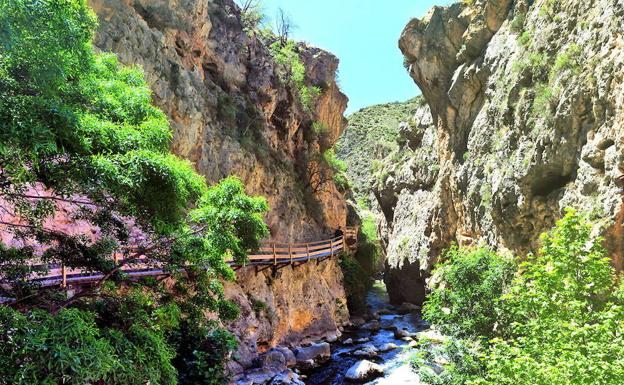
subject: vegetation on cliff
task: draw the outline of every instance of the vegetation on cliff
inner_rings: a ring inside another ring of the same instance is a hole
[[[397,142],[400,123],[408,121],[416,109],[424,103],[422,97],[416,97],[404,102],[398,102],[376,105],[364,108],[348,116],[348,126],[344,133],[336,144],[335,148],[338,158],[344,161],[347,167],[347,175],[354,197],[360,206],[365,208],[371,206],[370,197],[373,181],[373,174],[380,166],[380,162],[392,152],[398,148]]]
[[[624,325],[624,299],[622,286],[602,246],[602,239],[590,236],[592,227],[579,213],[569,210],[564,218],[558,221],[556,227],[542,236],[542,246],[538,253],[518,262],[513,276],[510,280],[508,259],[486,250],[452,249],[437,271],[441,279],[426,303],[424,313],[426,318],[454,337],[440,351],[421,353],[414,362],[429,384],[621,384],[624,380],[624,348],[622,332]],[[436,354],[444,354],[450,359],[444,370],[439,376],[428,365]]]
[[[231,177],[210,188],[188,163],[169,153],[171,134],[165,114],[151,104],[151,94],[140,69],[121,66],[113,54],[94,54],[91,41],[97,21],[84,0],[11,0],[0,2],[0,193],[4,224],[15,241],[0,246],[0,272],[4,280],[0,295],[11,302],[0,307],[0,383],[22,384],[93,383],[122,384],[214,384],[223,382],[223,362],[234,346],[231,335],[219,329],[219,320],[234,319],[238,313],[235,305],[225,299],[221,281],[235,278],[224,257],[242,261],[268,232],[261,215],[268,209],[264,199],[246,196],[241,182]],[[103,278],[96,284],[70,296],[57,288],[41,288],[28,277],[45,273],[46,267],[30,267],[33,260],[102,274]],[[147,255],[150,264],[161,267],[169,278],[134,281],[121,271],[123,266],[137,264]],[[54,219],[62,207],[73,223],[83,223],[85,232],[55,226]],[[115,251],[124,254],[120,262],[110,258]]]

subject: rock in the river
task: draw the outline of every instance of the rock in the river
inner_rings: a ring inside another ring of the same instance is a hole
[[[377,356],[378,355],[378,351],[376,347],[374,345],[370,344],[366,344],[361,347],[353,352],[352,355],[356,357],[363,358],[372,358]]]
[[[407,302],[403,302],[397,311],[401,314],[414,313],[415,313],[421,310],[421,307],[417,305]]]
[[[365,343],[370,341],[370,338],[366,337],[361,338],[357,339],[354,341],[357,343]]]
[[[342,343],[345,345],[349,345],[353,344],[353,339],[351,338],[349,338],[345,340]]]
[[[329,358],[331,354],[331,351],[329,343],[321,342],[304,347],[298,348],[295,355],[297,363],[302,363],[307,362],[311,360],[315,362]]]
[[[372,331],[377,331],[380,329],[380,325],[379,321],[375,320],[373,320],[369,322],[364,324],[359,329]]]
[[[383,345],[377,349],[381,352],[385,352],[393,350],[398,348],[398,345],[397,345],[393,343],[387,343]]]
[[[365,324],[366,321],[361,317],[354,317],[352,318],[351,319],[351,324],[354,326],[358,327],[364,324]]]
[[[288,370],[278,374],[267,384],[270,385],[306,385],[297,374],[293,372]]]
[[[347,372],[345,376],[348,380],[362,382],[368,381],[383,375],[384,371],[383,367],[367,360],[362,360],[353,365]]]
[[[415,334],[408,331],[409,330],[402,329],[398,329],[394,331],[394,334],[395,338],[399,339],[410,338],[414,336]]]

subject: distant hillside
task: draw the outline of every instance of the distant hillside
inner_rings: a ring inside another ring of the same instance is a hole
[[[397,102],[375,105],[364,108],[348,116],[348,127],[335,146],[337,156],[347,164],[347,174],[355,197],[358,202],[364,202],[368,205],[372,182],[371,178],[374,168],[391,152],[398,147],[396,141],[398,134],[400,122],[408,120],[413,114],[415,109],[425,102],[421,95],[404,102]]]

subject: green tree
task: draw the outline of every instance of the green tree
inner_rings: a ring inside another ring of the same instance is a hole
[[[231,177],[212,187],[185,162],[169,152],[172,134],[165,114],[151,103],[151,93],[139,68],[121,66],[113,54],[95,54],[91,42],[97,20],[84,0],[7,0],[0,3],[0,208],[14,220],[2,222],[18,243],[0,245],[1,297],[12,299],[12,310],[1,307],[7,325],[19,327],[23,338],[13,339],[13,327],[2,328],[0,339],[15,342],[4,346],[0,364],[0,379],[6,383],[41,384],[102,382],[113,384],[170,384],[178,382],[177,367],[196,382],[211,384],[223,377],[222,361],[232,348],[231,338],[218,331],[218,321],[206,319],[208,311],[225,320],[237,317],[237,308],[224,297],[222,281],[235,278],[225,259],[243,260],[268,233],[262,217],[268,207],[264,199],[246,196],[242,182]],[[46,274],[50,265],[62,265],[101,275],[99,282],[69,298],[58,287],[42,288],[31,278]],[[50,225],[60,208],[68,209],[70,220],[79,220],[100,231],[96,237],[72,233]],[[132,280],[123,270],[147,264],[164,270],[161,279]],[[178,336],[182,327],[193,331],[195,350],[182,350]],[[71,360],[85,360],[79,370],[64,363],[63,350],[78,347]],[[52,370],[34,369],[28,365],[12,365],[17,361],[46,363]],[[41,349],[35,337],[41,336],[58,350]],[[212,352],[216,340],[225,341],[220,352]],[[201,377],[198,372],[208,373],[204,365],[211,362],[211,374]],[[117,262],[111,256],[115,250],[123,255]],[[174,286],[162,284],[168,276]],[[35,258],[44,264],[31,267]]]
[[[501,256],[490,250],[484,248],[464,249],[453,246],[443,257],[444,262],[437,267],[433,275],[437,277],[437,281],[423,308],[423,312],[425,319],[439,327],[444,332],[459,337],[492,337],[496,335],[495,326],[498,320],[499,312],[499,298],[503,293],[506,285],[510,283],[514,270],[513,261],[509,258]]]

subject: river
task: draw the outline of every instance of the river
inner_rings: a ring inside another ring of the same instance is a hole
[[[409,343],[414,340],[408,337],[398,338],[394,330],[404,330],[411,334],[427,329],[427,325],[421,321],[420,312],[402,307],[396,307],[389,304],[387,292],[382,281],[376,281],[366,297],[371,316],[366,324],[347,328],[344,332],[340,340],[332,344],[332,351],[331,358],[321,366],[304,373],[304,381],[306,385],[331,385],[354,384],[344,377],[350,367],[362,359],[366,359],[382,366],[384,370],[384,375],[365,384],[373,385],[416,385],[420,384],[418,377],[410,368],[408,360],[410,354]],[[378,349],[389,344],[394,344],[399,347],[382,353],[380,350],[376,355],[369,357],[355,357],[352,353],[373,346]],[[370,330],[371,320],[373,325],[379,323],[379,330]]]

